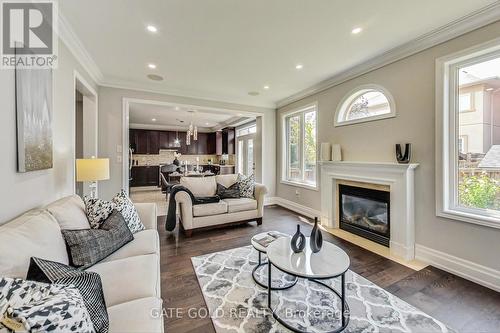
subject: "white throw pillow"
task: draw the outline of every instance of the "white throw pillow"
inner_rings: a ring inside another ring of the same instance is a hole
[[[80,197],[76,195],[71,196],[65,197],[50,204],[46,208],[55,218],[59,224],[62,229],[68,229],[73,230],[86,229],[91,228],[85,212],[85,205],[83,201]]]
[[[61,233],[60,226],[53,216],[46,210],[32,210],[17,218],[7,223],[0,226],[0,277],[25,278],[27,273],[31,257],[35,255],[43,259],[59,262],[64,264],[68,264],[68,256],[65,243]]]
[[[180,184],[184,186],[190,190],[195,197],[206,197],[215,196],[217,188],[217,184],[216,181],[215,176],[211,176],[207,177],[181,177]]]

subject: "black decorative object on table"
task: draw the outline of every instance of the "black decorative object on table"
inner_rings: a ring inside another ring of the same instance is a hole
[[[318,223],[318,219],[319,218],[315,217],[314,227],[313,228],[310,237],[310,246],[313,253],[316,253],[320,251],[322,246],[323,241],[321,231],[319,228]]]
[[[401,145],[400,144],[396,144],[396,156],[398,163],[403,164],[407,164],[410,162],[411,156],[411,145],[410,143],[406,143],[405,146],[405,150],[403,154],[401,147]]]
[[[300,231],[300,226],[301,225],[297,224],[297,231],[291,240],[291,247],[294,253],[298,253],[303,251],[305,247],[306,243],[306,241],[305,237]]]

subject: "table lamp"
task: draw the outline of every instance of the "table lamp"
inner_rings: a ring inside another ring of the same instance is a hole
[[[97,181],[109,179],[109,159],[105,158],[93,158],[87,159],[76,159],[76,170],[77,178],[76,176],[78,182],[90,182],[89,186],[90,190],[90,194],[91,198],[96,198],[97,186]]]

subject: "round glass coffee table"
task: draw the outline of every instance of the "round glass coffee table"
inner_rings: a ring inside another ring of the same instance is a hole
[[[269,232],[264,232],[256,235],[251,238],[251,243],[253,247],[258,253],[258,264],[253,268],[252,272],[252,276],[255,283],[264,288],[268,288],[268,285],[265,280],[264,282],[260,281],[256,275],[257,270],[261,267],[267,265],[268,261],[262,262],[262,254],[266,254],[268,248],[260,244],[256,241],[264,237],[269,236]],[[271,290],[282,290],[287,289],[293,287],[296,283],[299,278],[295,277],[291,281],[287,281],[281,285],[277,283],[271,284]],[[290,238],[288,235],[283,238]]]
[[[272,281],[272,271],[271,267],[273,266],[284,272],[293,276],[303,278],[320,285],[324,287],[334,294],[340,299],[341,307],[341,317],[340,322],[332,323],[333,329],[328,331],[328,333],[342,332],[347,326],[349,321],[349,309],[345,295],[345,274],[350,265],[350,260],[347,254],[341,249],[335,245],[328,242],[324,242],[321,250],[316,253],[312,253],[309,244],[309,237],[306,238],[307,243],[303,252],[297,253],[293,252],[290,245],[291,238],[280,238],[271,243],[267,248],[268,266],[268,281]],[[280,316],[272,307],[272,289],[268,288],[268,307],[272,311],[273,317],[285,327],[295,332],[304,332],[295,327]],[[320,280],[331,279],[341,277],[341,292],[337,291],[330,286]]]

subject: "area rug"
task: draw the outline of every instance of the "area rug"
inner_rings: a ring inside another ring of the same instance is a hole
[[[257,263],[258,253],[250,246],[225,251],[191,258],[203,295],[217,333],[291,332],[275,320],[267,307],[267,289],[257,286],[252,277],[252,269]],[[345,332],[416,332],[420,333],[443,332],[454,332],[447,326],[350,270],[346,274],[346,285],[347,299],[350,310],[350,320]],[[299,279],[295,286],[285,291],[272,291],[272,305],[276,312],[294,327],[307,332],[320,332],[331,331],[340,326],[340,301],[326,288],[309,280]],[[292,278],[272,268],[273,286],[286,283]],[[266,281],[267,273],[267,264],[256,271],[259,281]],[[322,281],[338,291],[340,287],[340,278]]]

